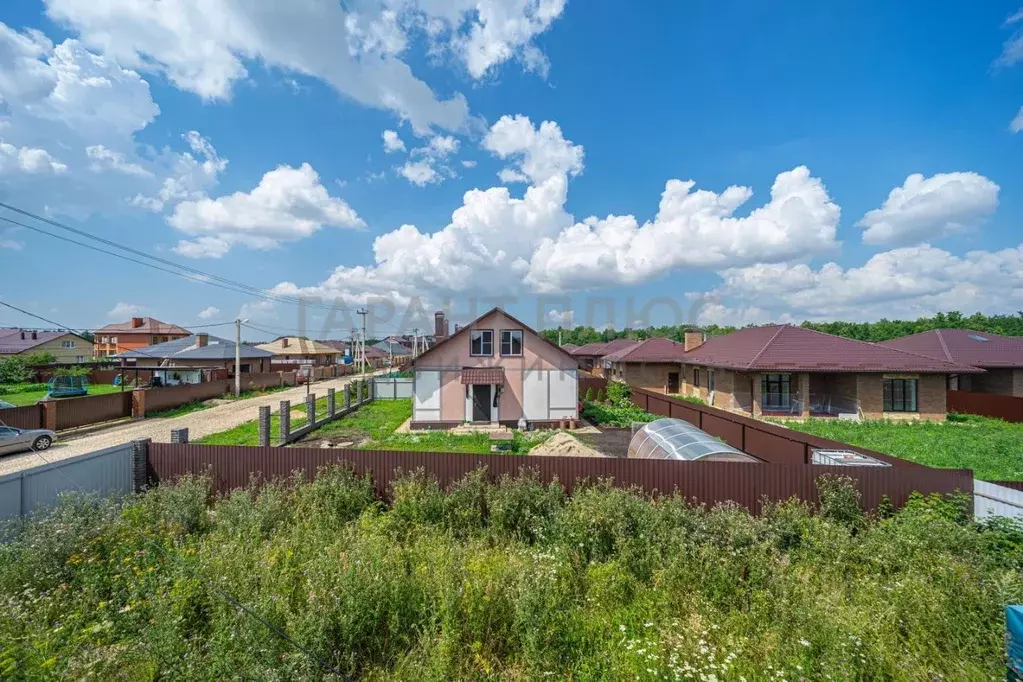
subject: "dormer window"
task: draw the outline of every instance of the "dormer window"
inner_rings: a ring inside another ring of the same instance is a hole
[[[481,329],[483,330],[470,330],[470,356],[493,356],[493,330]]]

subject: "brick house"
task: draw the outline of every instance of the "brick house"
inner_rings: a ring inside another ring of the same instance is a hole
[[[606,356],[629,348],[636,344],[634,340],[621,338],[607,342],[595,342],[587,344],[570,351],[571,355],[579,362],[579,368],[600,376],[605,376],[605,368],[600,361]]]
[[[562,419],[578,419],[578,363],[575,358],[499,308],[494,308],[419,355],[411,364],[414,374],[412,427],[417,428],[450,428],[466,422],[485,422],[516,426],[521,418],[533,426],[550,426]]]
[[[882,342],[881,345],[915,353],[937,359],[984,369],[984,374],[964,375],[949,375],[948,389],[1017,396],[1023,396],[1023,337],[1012,337],[964,329],[936,329]]]
[[[693,344],[683,355],[681,390],[682,394],[696,396],[718,407],[760,415],[802,418],[810,416],[852,416],[870,419],[913,419],[944,420],[946,416],[946,382],[949,375],[968,376],[983,374],[982,369],[876,344],[839,337],[791,325],[766,325],[748,328]]]
[[[94,337],[95,357],[111,357],[127,351],[136,350],[190,336],[190,331],[176,325],[163,322],[151,317],[134,317],[125,322],[110,324],[96,330]]]
[[[81,363],[91,360],[93,356],[93,343],[83,337],[64,331],[41,331],[16,328],[0,329],[0,357],[15,355],[28,355],[36,353],[48,353],[53,355],[58,363]]]
[[[607,378],[623,381],[635,387],[668,394],[679,394],[681,390],[681,382],[685,345],[666,338],[650,338],[605,356],[600,360]]]

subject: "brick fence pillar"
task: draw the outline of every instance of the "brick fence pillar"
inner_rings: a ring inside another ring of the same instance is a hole
[[[152,439],[137,439],[132,441],[132,462],[133,492],[141,492],[147,487],[148,481],[148,465],[149,447]]]
[[[286,444],[290,436],[290,401],[284,400],[280,402],[280,444]]]
[[[352,399],[351,383],[349,383],[344,386],[344,406],[346,410],[351,407]]]
[[[331,388],[327,390],[327,410],[328,416],[332,418],[335,414],[336,410],[336,402],[335,389]]]
[[[53,431],[57,431],[57,412],[58,406],[56,400],[46,400],[39,403],[39,408],[41,411],[41,418],[42,428]]]
[[[307,419],[307,425],[312,425],[316,423],[316,416],[315,412],[316,394],[307,394],[305,398],[305,404]]]
[[[270,445],[271,429],[271,407],[268,405],[259,407],[258,427],[259,431],[259,445],[266,447]]]
[[[141,389],[137,388],[132,390],[132,418],[137,419],[145,418],[146,414],[146,389]]]
[[[171,429],[171,443],[176,444],[187,444],[189,441],[189,432],[188,428],[182,427],[182,428]]]

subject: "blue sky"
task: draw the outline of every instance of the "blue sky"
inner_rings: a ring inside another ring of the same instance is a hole
[[[381,316],[379,332],[407,326],[402,310],[448,307],[458,320],[500,298],[528,323],[554,324],[571,310],[575,323],[731,323],[915,316],[946,310],[1013,313],[1023,307],[1023,163],[1023,17],[1016,2],[922,3],[657,3],[645,12],[624,11],[622,3],[549,0],[355,0],[299,3],[286,13],[254,0],[148,3],[47,0],[0,9],[0,200],[159,257],[285,295],[338,302],[337,332],[324,332],[322,310],[310,311],[305,324],[315,336],[342,336],[351,325],[350,310],[366,303]],[[31,231],[0,227],[0,298],[73,327],[95,327],[139,313],[186,325],[228,321],[241,313],[269,331],[302,326],[295,305],[268,303],[97,254]],[[403,149],[385,150],[384,131],[394,131]],[[29,325],[31,320],[7,311],[0,324]]]

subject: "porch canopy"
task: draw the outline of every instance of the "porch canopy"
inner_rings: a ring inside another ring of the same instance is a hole
[[[461,383],[467,385],[504,385],[505,381],[504,369],[499,367],[492,368],[463,368],[461,372]]]

